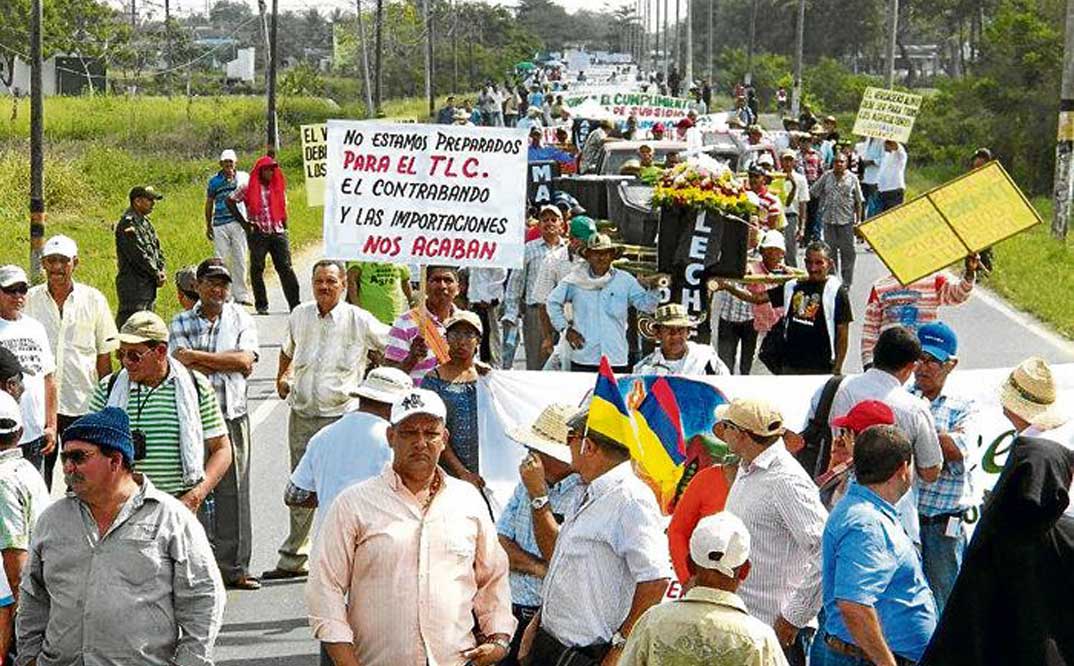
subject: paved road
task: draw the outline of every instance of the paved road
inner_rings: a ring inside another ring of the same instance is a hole
[[[287,519],[281,496],[288,476],[286,435],[287,409],[275,398],[274,377],[286,310],[281,292],[277,286],[271,291],[272,315],[257,318],[262,345],[261,358],[251,383],[253,430],[252,476],[253,482],[254,544],[253,571],[258,572],[275,566],[275,550],[287,531]],[[254,592],[229,592],[225,625],[217,643],[217,663],[223,666],[315,666],[317,649],[306,623],[301,580],[266,584],[262,590]],[[1028,317],[1013,312],[993,296],[980,289],[965,306],[944,310],[941,316],[961,334],[963,368],[1009,367],[1031,354],[1038,354],[1053,362],[1074,362],[1074,347],[1050,333]],[[860,251],[856,277],[851,296],[858,317],[870,284],[885,271],[875,255]],[[310,298],[309,269],[315,254],[308,253],[296,263],[304,298]],[[847,371],[860,369],[857,351],[861,324],[853,325]]]

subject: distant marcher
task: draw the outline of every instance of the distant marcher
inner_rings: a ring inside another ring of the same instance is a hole
[[[129,206],[115,227],[115,241],[117,260],[116,291],[118,300],[116,326],[120,327],[134,312],[142,310],[154,310],[157,291],[166,281],[165,258],[156,231],[148,217],[157,201],[164,198],[150,186],[135,186],[129,193]]]
[[[698,325],[698,321],[689,316],[683,305],[676,303],[670,303],[657,308],[652,321],[652,336],[658,343],[657,348],[635,365],[633,373],[649,375],[730,375],[730,371],[711,346],[688,341]]]
[[[446,475],[436,464],[447,443],[444,404],[433,392],[413,388],[393,403],[387,437],[393,452],[392,464],[376,477],[352,486],[339,495],[325,517],[313,557],[305,596],[314,637],[322,643],[336,666],[394,666],[402,664],[441,664],[445,666],[489,666],[506,657],[517,622],[511,615],[507,557],[499,544],[483,498],[474,487]]]
[[[220,169],[208,182],[205,209],[206,235],[213,243],[216,256],[225,260],[233,280],[232,292],[235,299],[240,305],[253,305],[246,282],[248,241],[246,230],[231,211],[227,203],[228,199],[239,186],[248,183],[249,173],[236,169],[237,156],[234,150],[228,149],[221,152],[219,161]]]
[[[252,531],[250,490],[251,435],[247,404],[247,381],[259,356],[258,333],[252,319],[242,307],[229,299],[232,278],[222,259],[213,258],[202,261],[197,270],[199,301],[194,308],[176,315],[170,325],[169,350],[173,357],[189,369],[197,370],[206,376],[213,386],[220,410],[227,427],[232,461],[214,491],[214,527],[212,531],[215,552],[226,586],[246,590],[260,589],[260,583],[249,571],[252,548]]]
[[[849,288],[852,284],[856,259],[855,236],[856,227],[862,220],[863,197],[857,177],[849,171],[846,156],[840,154],[833,160],[833,168],[818,179],[810,188],[810,198],[819,200],[818,211],[823,223],[825,240],[834,252],[832,256],[834,266],[838,268],[844,285]]]
[[[907,154],[905,149],[900,143],[890,140],[884,140],[884,155],[881,160],[877,183],[879,202],[879,212],[884,212],[903,203],[905,194],[905,172],[907,164]]]
[[[89,402],[99,380],[112,372],[111,355],[119,346],[113,317],[105,296],[95,288],[74,280],[73,275],[79,264],[76,242],[65,236],[54,236],[45,243],[42,261],[48,282],[31,288],[27,296],[26,313],[45,326],[56,363],[55,382],[58,392],[57,415],[57,437],[62,439],[64,430],[76,419],[89,411]],[[44,480],[50,490],[57,453],[55,448],[45,458]]]
[[[446,100],[445,105],[437,113],[436,120],[437,124],[445,125],[449,125],[453,123],[453,119],[456,109],[454,96],[449,95]]]
[[[312,437],[322,429],[338,421],[357,401],[352,394],[364,379],[368,353],[383,351],[389,330],[367,311],[342,301],[346,286],[345,268],[341,262],[324,259],[315,263],[312,270],[314,302],[301,304],[289,316],[278,364],[276,386],[279,397],[287,401],[290,408],[288,423],[289,464],[292,472],[297,468]],[[278,550],[279,558],[275,568],[262,573],[263,580],[295,578],[306,575],[313,510],[300,506],[289,506],[289,533]]]
[[[798,248],[808,225],[808,205],[811,198],[809,185],[804,176],[797,168],[797,153],[789,148],[780,153],[780,166],[784,175],[783,184],[783,199],[786,222],[784,229],[786,264],[792,267],[798,267]]]
[[[168,666],[184,663],[213,664],[213,647],[222,624],[226,595],[205,532],[187,508],[168,494],[157,490],[148,478],[132,470],[135,451],[127,415],[117,408],[108,408],[82,417],[70,426],[61,457],[71,492],[44,511],[31,541],[28,568],[21,582],[17,624],[19,663],[41,666],[86,663]]]
[[[873,426],[856,437],[854,447],[854,470],[857,482],[850,486],[845,497],[834,508],[825,527],[823,541],[823,595],[824,621],[812,646],[811,663],[826,666],[855,666],[866,663],[907,666],[918,663],[935,629],[937,620],[935,603],[922,570],[917,550],[899,523],[895,506],[913,485],[912,447],[906,436],[895,426]]]
[[[175,275],[175,281],[177,292],[177,299],[183,311],[192,309],[196,304],[199,298],[197,290],[196,266],[190,265],[182,268],[177,271]]]
[[[751,572],[751,536],[745,524],[731,513],[724,512],[701,519],[690,539],[690,565],[695,574],[695,583],[680,600],[652,607],[637,621],[619,662],[634,666],[787,666],[774,630],[751,615],[744,601],[736,592]]]
[[[410,281],[411,277],[409,268],[404,264],[395,264],[371,262],[347,262],[347,302],[368,311],[382,323],[389,326],[406,311],[413,297]]]
[[[438,365],[427,373],[420,386],[438,395],[447,407],[446,427],[449,433],[448,444],[441,457],[441,465],[452,476],[470,482],[478,488],[483,488],[486,482],[480,476],[477,402],[477,383],[480,370],[475,365],[483,331],[481,322],[476,313],[460,310],[445,323],[445,335],[449,349],[449,360]]]
[[[46,329],[40,322],[23,312],[27,301],[28,281],[24,271],[17,265],[0,266],[0,344],[15,354],[22,369],[21,378],[24,389],[19,400],[23,414],[23,435],[20,443],[24,457],[44,475],[44,458],[55,449],[57,442],[57,401],[58,389],[55,379],[56,363]]]
[[[410,374],[415,384],[419,384],[426,374],[440,362],[436,349],[440,346],[446,359],[447,345],[445,323],[459,311],[454,302],[460,291],[459,273],[457,268],[449,266],[431,266],[426,268],[426,301],[405,312],[393,323],[388,334],[384,357],[385,364],[397,367]]]
[[[290,311],[300,304],[299,286],[293,270],[287,225],[288,217],[286,190],[286,179],[280,166],[274,157],[265,154],[257,160],[245,184],[239,183],[227,200],[227,205],[234,218],[247,230],[250,253],[250,273],[254,296],[254,302],[257,314],[268,314],[268,297],[264,281],[265,257],[270,254]],[[240,201],[245,204],[245,214],[237,208]]]

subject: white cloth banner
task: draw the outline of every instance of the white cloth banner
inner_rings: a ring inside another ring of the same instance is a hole
[[[519,129],[328,120],[324,223],[325,257],[396,263],[448,264],[459,266],[518,268],[522,266],[525,227],[527,140],[525,131]]]
[[[554,402],[579,406],[595,384],[596,374],[555,372],[495,371],[479,380],[478,400],[481,474],[501,503],[505,503],[519,480],[517,467],[526,453],[524,448],[506,436],[506,432],[517,425],[529,426],[546,406]],[[999,399],[999,388],[1012,369],[954,371],[948,378],[945,393],[976,402],[977,417],[967,433],[970,451],[966,461],[972,480],[974,504],[979,503],[984,491],[992,487],[1004,462],[1012,427],[1003,414]],[[688,378],[715,386],[729,399],[741,397],[767,399],[779,405],[788,428],[800,432],[809,414],[811,401],[826,381],[826,376],[701,376]],[[1061,399],[1069,399],[1074,392],[1074,364],[1052,365]],[[1073,448],[1074,427],[1068,426],[1043,435]],[[684,420],[691,405],[679,404]]]

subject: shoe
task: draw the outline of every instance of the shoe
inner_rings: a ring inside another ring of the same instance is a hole
[[[267,307],[263,308],[257,308],[256,313],[258,315],[262,315],[262,316],[270,314],[269,313],[269,311]]]
[[[308,575],[308,571],[291,571],[278,568],[274,568],[274,569],[263,572],[260,578],[263,580],[284,580],[305,577]]]
[[[229,589],[250,590],[258,590],[262,588],[260,580],[256,577],[249,575],[245,575],[233,581],[226,582],[225,587]]]
[[[248,300],[241,300],[236,303],[242,306],[253,306],[254,304],[252,301]]]

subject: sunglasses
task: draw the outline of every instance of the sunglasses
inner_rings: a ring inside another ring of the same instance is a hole
[[[69,462],[76,466],[80,466],[95,455],[96,455],[96,451],[76,450],[74,451],[65,451],[60,453],[60,460],[65,464]]]
[[[27,295],[29,287],[25,284],[19,284],[13,286],[5,287],[0,290],[9,295]]]
[[[126,361],[133,365],[139,363],[151,350],[141,351],[141,352],[134,350],[117,350],[115,354],[118,362],[122,363]]]

